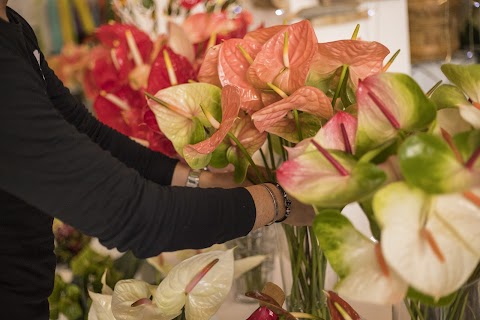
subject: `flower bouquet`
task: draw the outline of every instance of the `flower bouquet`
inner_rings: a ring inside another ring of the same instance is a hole
[[[303,21],[293,24],[261,29],[248,33],[241,39],[231,39],[209,49],[197,77],[200,82],[180,85],[148,93],[150,107],[162,132],[171,140],[176,151],[193,168],[234,165],[237,181],[243,181],[250,164],[258,174],[258,181],[278,180],[288,193],[303,202],[314,206],[318,214],[313,228],[286,229],[295,281],[291,294],[293,309],[328,318],[323,285],[326,257],[340,278],[335,290],[346,298],[382,304],[396,304],[404,298],[422,304],[417,312],[410,310],[412,318],[425,319],[423,304],[449,304],[459,297],[458,291],[474,273],[480,258],[477,238],[480,220],[479,196],[480,166],[479,110],[480,74],[479,66],[444,65],[442,69],[453,85],[437,86],[425,94],[409,75],[386,72],[391,62],[382,63],[390,51],[379,43],[357,40],[355,31],[352,39],[318,44],[310,22]],[[346,205],[358,201],[369,220],[374,238],[366,238],[340,212]],[[257,151],[261,154],[267,174],[263,176],[251,157]]]

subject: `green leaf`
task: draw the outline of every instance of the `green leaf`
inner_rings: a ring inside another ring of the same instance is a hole
[[[226,155],[227,151],[230,146],[230,145],[225,142],[225,140],[213,151],[212,156],[209,165],[215,168],[222,168],[226,167],[229,163],[228,159]]]
[[[424,133],[420,133],[416,135],[408,138],[401,146],[398,153],[399,157],[401,171],[407,182],[414,186],[418,187],[429,193],[443,193],[463,191],[480,182],[478,173],[472,172],[456,159],[455,154],[446,142],[440,137]]]

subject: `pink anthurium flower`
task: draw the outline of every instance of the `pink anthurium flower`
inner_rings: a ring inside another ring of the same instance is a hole
[[[266,28],[259,28],[246,34],[244,38],[246,40],[256,42],[261,45],[265,44],[265,43],[278,33],[285,31],[285,29],[289,26],[285,25],[275,25],[277,26],[273,26]]]
[[[309,77],[309,82],[312,86],[316,82],[333,77],[336,71],[346,65],[349,67],[349,75],[353,88],[357,88],[358,80],[362,80],[369,76],[376,74],[382,71],[383,61],[390,51],[383,45],[377,42],[372,42],[357,40],[342,40],[318,44],[315,58],[311,65]]]
[[[208,139],[192,145],[186,145],[183,150],[184,158],[191,167],[195,168],[198,161],[202,156],[213,152],[223,140],[232,127],[236,119],[237,119],[240,108],[240,94],[238,88],[231,86],[225,86],[222,91],[222,120],[218,127],[216,132],[211,135]],[[213,119],[212,121],[217,121]]]
[[[302,138],[296,134],[296,138],[291,135],[285,135],[280,132],[293,129],[294,133],[296,129],[295,120],[291,114],[292,110],[302,111],[311,115],[325,119],[329,119],[333,116],[333,112],[330,100],[323,92],[316,88],[312,87],[304,86],[295,91],[293,94],[254,113],[251,117],[260,133],[264,131],[272,132],[272,127],[277,128],[281,131],[274,130],[276,134],[282,135],[290,141],[299,142]],[[315,134],[320,127],[316,127]],[[301,130],[308,129],[302,126]],[[286,123],[292,123],[290,126]],[[277,125],[280,121],[281,125]]]
[[[221,82],[219,78],[218,66],[218,62],[220,49],[223,44],[219,44],[209,48],[207,51],[198,73],[198,81],[208,83],[221,87],[222,86]]]
[[[222,86],[233,85],[240,89],[241,101],[241,105],[242,109],[250,113],[259,109],[263,106],[260,97],[260,91],[255,88],[248,80],[247,75],[247,71],[258,53],[261,49],[261,46],[255,42],[241,39],[229,39],[231,40],[226,40],[220,48],[218,58],[218,73],[220,82]]]
[[[341,111],[339,111],[326,123],[314,138],[322,146],[327,149],[340,150],[350,154],[355,154],[355,141],[357,126],[357,119],[348,113]]]
[[[263,45],[262,49],[257,55],[248,71],[248,77],[251,84],[258,89],[270,89],[269,83],[273,84],[288,95],[305,85],[311,62],[316,52],[317,40],[313,29],[309,21],[304,20],[289,26],[276,34]]]
[[[277,179],[287,192],[302,202],[314,205],[319,208],[341,208],[349,203],[361,200],[369,196],[383,184],[386,178],[385,173],[373,164],[358,162],[349,153],[333,150],[327,150],[312,138],[310,145],[306,147],[304,142],[293,148],[287,148],[289,153],[289,160],[283,163],[277,170]]]

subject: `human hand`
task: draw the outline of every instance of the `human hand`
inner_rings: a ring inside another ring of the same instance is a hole
[[[313,206],[301,203],[301,202],[293,198],[289,194],[288,198],[292,200],[291,207],[291,211],[288,217],[283,223],[295,226],[311,226],[313,222],[315,216],[315,212]]]

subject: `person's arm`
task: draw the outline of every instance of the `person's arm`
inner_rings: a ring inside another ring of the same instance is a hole
[[[174,169],[178,162],[178,160],[170,158],[158,152],[152,151],[135,142],[128,137],[105,125],[99,121],[75,98],[71,94],[50,68],[42,54],[41,59],[41,66],[47,86],[47,92],[51,101],[55,107],[69,123],[76,127],[78,131],[86,134],[103,149],[108,151],[115,157],[128,166],[136,170],[144,177],[162,185],[170,185],[174,174]]]
[[[139,257],[153,256],[161,252],[189,248],[202,248],[245,235],[253,228],[263,226],[273,218],[273,204],[269,194],[260,186],[229,189],[209,189],[177,187],[164,187],[142,178],[137,171],[127,167],[108,152],[103,150],[85,135],[80,133],[56,111],[45,92],[43,81],[29,63],[5,50],[0,50],[0,95],[2,99],[0,106],[0,188],[12,194],[47,213],[60,219],[87,234],[98,237],[106,247],[116,247],[122,251],[130,249]]]

